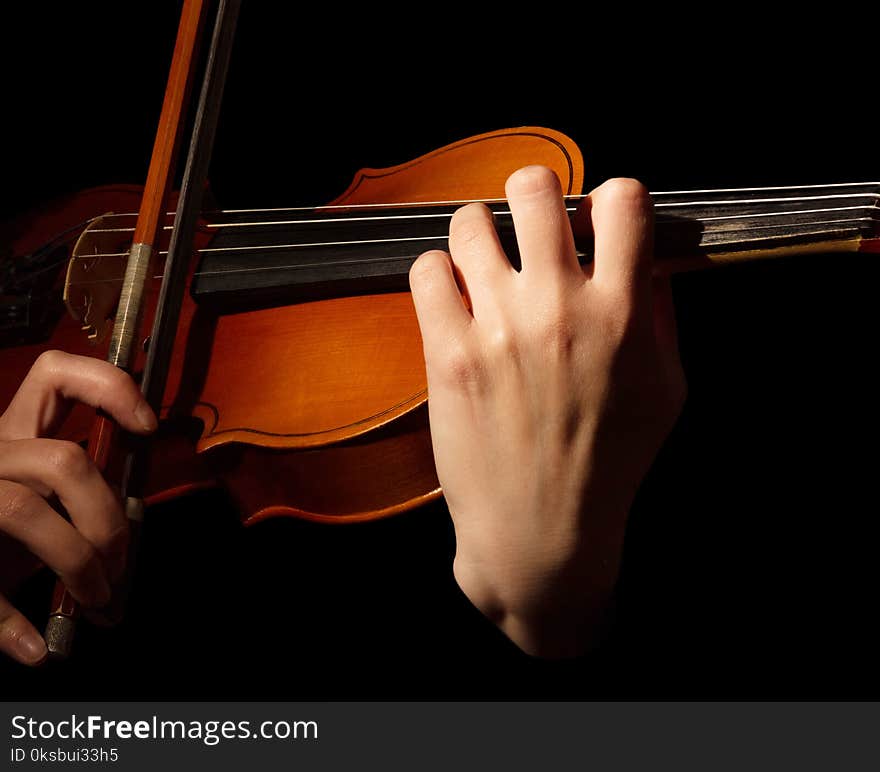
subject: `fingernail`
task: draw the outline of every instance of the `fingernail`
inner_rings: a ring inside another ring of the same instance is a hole
[[[134,414],[137,419],[141,424],[145,431],[150,432],[154,431],[158,425],[155,415],[150,407],[145,401],[141,401],[135,409]]]
[[[37,664],[42,661],[47,657],[48,653],[44,640],[34,630],[26,630],[16,641],[17,648],[20,656],[23,660],[30,664]]]

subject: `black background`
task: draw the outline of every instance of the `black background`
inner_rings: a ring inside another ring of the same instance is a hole
[[[7,699],[330,699],[548,697],[876,697],[878,677],[871,634],[876,608],[875,400],[876,258],[830,254],[679,276],[674,285],[690,398],[684,414],[641,492],[631,517],[614,634],[600,653],[573,663],[540,663],[521,655],[474,612],[457,592],[451,576],[452,532],[442,505],[372,525],[333,529],[280,519],[243,532],[222,493],[196,497],[151,511],[129,619],[114,632],[84,630],[74,662],[36,673],[0,664],[0,690]],[[565,14],[495,9],[490,19],[450,8],[419,7],[410,14],[322,9],[308,22],[290,5],[250,3],[243,12],[210,176],[215,197],[226,208],[319,204],[339,195],[358,168],[393,165],[470,134],[508,126],[545,125],[570,134],[586,155],[587,189],[612,176],[635,176],[657,190],[880,180],[870,41],[858,39],[868,20],[823,18],[819,37],[742,13],[735,22],[630,12],[628,18],[601,21],[589,7]],[[7,14],[1,51],[4,88],[2,208],[10,217],[65,192],[111,182],[143,182],[179,12],[172,3],[31,5]],[[31,582],[19,602],[41,627],[49,579]],[[841,55],[828,47],[844,31],[847,47]]]

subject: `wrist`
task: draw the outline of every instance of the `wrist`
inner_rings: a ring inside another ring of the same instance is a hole
[[[500,592],[457,556],[454,565],[455,578],[462,592],[479,612],[490,621],[523,652],[531,656],[550,659],[562,659],[580,656],[596,648],[602,641],[608,628],[613,602],[617,571],[609,580],[610,574],[587,576],[568,576],[566,581],[559,583],[538,580],[530,588],[519,582],[520,593]]]

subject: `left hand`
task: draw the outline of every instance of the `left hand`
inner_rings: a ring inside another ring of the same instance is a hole
[[[638,487],[678,415],[684,399],[685,383],[678,356],[669,286],[652,281],[653,206],[645,189],[633,180],[612,180],[586,198],[582,213],[593,229],[595,247],[592,265],[579,266],[570,224],[555,173],[538,166],[516,172],[506,183],[522,261],[522,271],[515,271],[501,248],[489,210],[481,204],[466,205],[455,214],[450,225],[450,254],[436,251],[422,255],[411,268],[410,281],[423,338],[428,381],[430,426],[437,470],[454,523],[457,545],[453,571],[463,592],[523,650],[535,655],[564,656],[582,653],[592,642],[617,579],[628,510]]]

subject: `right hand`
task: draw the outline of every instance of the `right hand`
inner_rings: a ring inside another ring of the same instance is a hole
[[[123,574],[128,540],[128,525],[118,498],[83,449],[74,442],[51,439],[76,401],[104,410],[126,430],[143,435],[155,430],[158,420],[129,376],[106,361],[49,350],[38,358],[0,419],[0,564],[13,561],[19,544],[52,569],[63,581],[73,596],[85,607],[99,608],[109,603],[112,583]],[[24,665],[39,665],[47,656],[46,643],[32,624],[0,593],[0,651]],[[68,522],[46,500],[55,496],[71,518]]]

